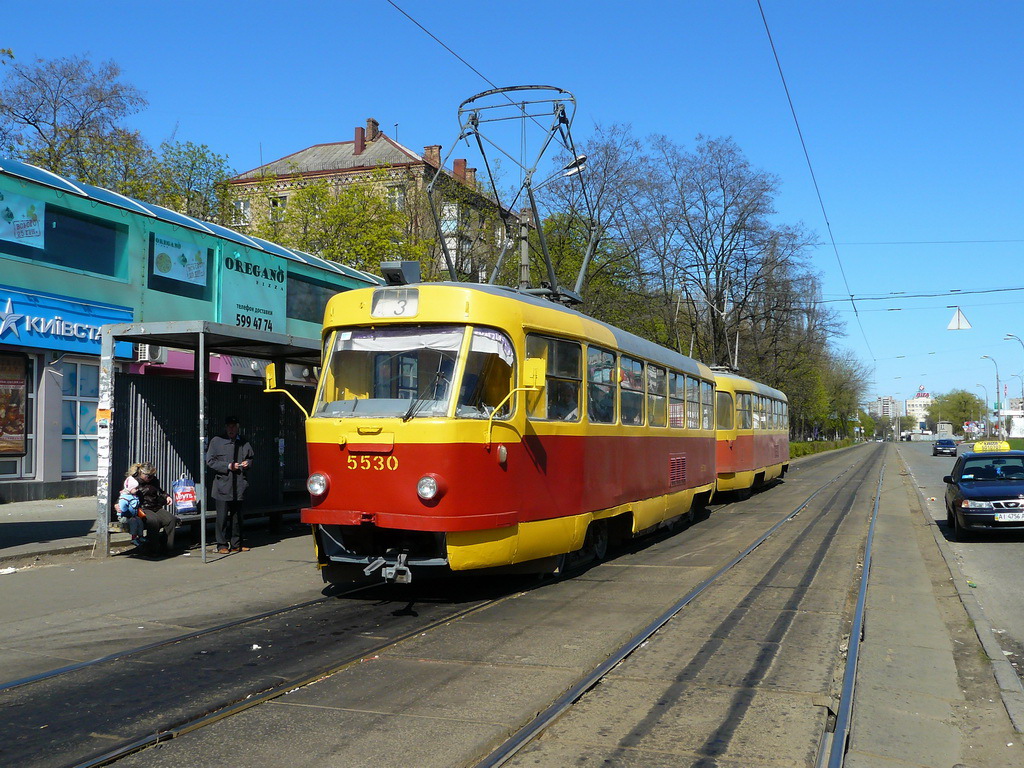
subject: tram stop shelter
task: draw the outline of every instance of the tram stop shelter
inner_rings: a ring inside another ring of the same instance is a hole
[[[172,481],[184,476],[195,482],[203,563],[207,561],[206,543],[207,495],[205,449],[212,424],[214,435],[226,416],[236,415],[242,423],[242,430],[254,447],[256,472],[252,473],[246,496],[248,509],[284,508],[288,492],[304,492],[306,466],[303,412],[281,395],[263,392],[262,371],[267,361],[275,363],[282,383],[285,364],[292,363],[311,369],[320,365],[321,352],[318,340],[258,331],[208,321],[198,320],[111,324],[102,326],[98,414],[97,549],[101,557],[109,556],[112,509],[120,489],[121,473],[132,462],[149,461],[155,466],[164,489],[170,492]],[[194,352],[193,377],[115,373],[115,342],[155,345]],[[214,354],[251,358],[254,377],[247,382],[210,382],[210,356]],[[294,386],[288,389],[300,402],[311,403],[312,387]]]

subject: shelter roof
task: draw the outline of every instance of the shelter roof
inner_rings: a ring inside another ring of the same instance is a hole
[[[215,353],[268,360],[282,360],[286,362],[310,366],[320,365],[321,352],[319,340],[290,335],[257,331],[224,324],[198,320],[183,321],[172,321],[112,324],[103,326],[104,333],[110,333],[114,340],[153,344],[178,349],[197,351],[203,335],[206,354]]]

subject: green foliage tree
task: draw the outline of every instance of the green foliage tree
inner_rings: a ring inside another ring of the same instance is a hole
[[[928,422],[936,423],[940,421],[947,421],[952,423],[955,434],[962,434],[964,422],[980,420],[985,412],[985,405],[981,398],[967,390],[956,389],[947,393],[934,396],[933,401],[928,410]]]
[[[381,261],[394,259],[421,260],[428,250],[423,242],[411,242],[407,236],[408,220],[403,210],[391,204],[378,186],[372,183],[353,183],[336,186],[325,180],[309,182],[288,190],[286,205],[276,207],[268,203],[281,195],[279,186],[271,177],[262,181],[258,197],[263,197],[268,204],[258,206],[250,230],[255,235],[334,261],[360,269],[376,272]]]
[[[234,174],[227,157],[211,150],[208,145],[185,141],[168,140],[161,143],[159,160],[155,164],[156,188],[151,192],[158,203],[196,218],[226,224],[231,222],[231,205],[234,198],[232,190],[227,181]]]
[[[862,409],[859,412],[859,418],[860,426],[862,430],[861,434],[866,439],[870,439],[876,435],[876,421],[872,416]]]

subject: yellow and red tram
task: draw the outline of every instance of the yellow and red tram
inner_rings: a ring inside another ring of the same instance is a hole
[[[789,465],[789,429],[788,399],[783,392],[735,374],[715,370],[716,396],[716,423],[717,439],[716,452],[717,492],[739,491],[746,492],[785,475]]]
[[[332,297],[325,312],[323,364],[313,409],[306,423],[312,505],[302,511],[302,521],[313,524],[318,557],[326,582],[346,578],[353,570],[382,565],[385,577],[408,581],[412,570],[435,568],[458,571],[520,565],[547,569],[557,557],[589,547],[600,556],[608,540],[635,535],[689,513],[697,497],[709,498],[716,486],[715,376],[708,366],[547,300],[497,286],[449,283],[355,290]]]

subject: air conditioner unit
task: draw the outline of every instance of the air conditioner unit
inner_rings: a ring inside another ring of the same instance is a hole
[[[167,350],[164,346],[140,343],[136,345],[136,361],[141,363],[162,364],[167,362]]]

